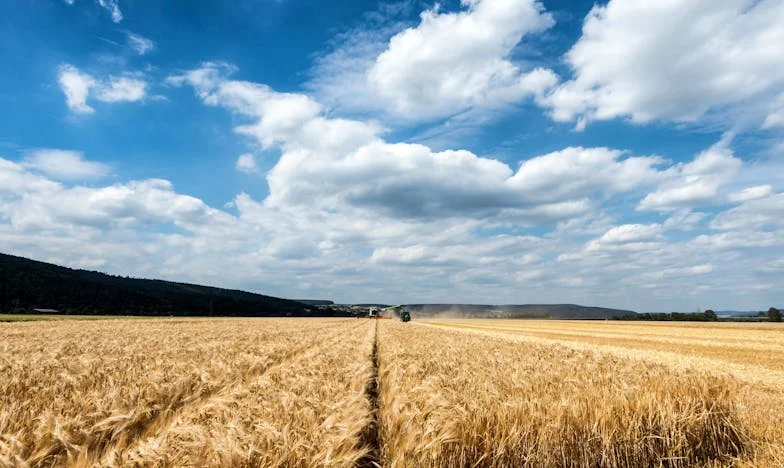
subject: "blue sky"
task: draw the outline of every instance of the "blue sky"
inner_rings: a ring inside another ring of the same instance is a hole
[[[603,3],[519,0],[331,2],[328,8],[316,1],[166,2],[111,0],[34,0],[5,2],[0,11],[0,245],[3,252],[110,273],[206,283],[289,297],[327,298],[338,301],[524,303],[576,302],[641,310],[760,309],[784,304],[784,2],[744,0],[651,2],[615,0]]]

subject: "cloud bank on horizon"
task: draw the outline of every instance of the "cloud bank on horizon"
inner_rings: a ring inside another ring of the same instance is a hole
[[[584,11],[533,0],[464,0],[439,4],[404,1],[357,13],[356,4],[340,2],[321,20],[305,24],[295,1],[236,6],[207,2],[202,15],[170,11],[155,2],[83,1],[54,2],[43,12],[31,6],[8,11],[10,19],[34,18],[43,24],[68,22],[68,37],[39,37],[32,44],[21,40],[23,31],[2,29],[11,62],[33,59],[36,65],[21,73],[2,72],[3,99],[14,103],[0,122],[0,250],[75,267],[248,289],[274,295],[354,301],[512,303],[572,302],[629,308],[642,311],[759,308],[784,303],[784,2],[747,0],[650,2],[611,0]]]

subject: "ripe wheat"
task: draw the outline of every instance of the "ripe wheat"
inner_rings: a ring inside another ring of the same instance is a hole
[[[678,466],[728,462],[741,455],[751,442],[733,397],[734,383],[725,379],[681,372],[666,367],[611,357],[602,357],[557,346],[527,345],[422,327],[410,328],[394,323],[383,324],[380,340],[381,426],[384,460],[388,466]]]
[[[171,319],[0,323],[0,466],[516,466],[782,466],[784,462],[784,398],[777,361],[768,358],[784,347],[781,329],[758,326],[711,326],[539,321],[440,321],[429,323],[341,319],[234,319]]]

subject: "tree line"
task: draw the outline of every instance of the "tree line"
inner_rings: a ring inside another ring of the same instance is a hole
[[[614,316],[613,320],[644,321],[683,321],[712,322],[720,320],[715,311],[709,309],[703,312],[687,313],[674,312],[668,313],[640,313],[633,315],[628,315]],[[782,322],[782,312],[773,306],[766,312],[762,311],[757,314],[757,317],[766,318],[771,322]],[[734,317],[729,319],[721,319],[724,320],[741,321],[745,318]]]

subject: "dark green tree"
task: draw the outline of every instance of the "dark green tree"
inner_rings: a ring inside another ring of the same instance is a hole
[[[709,309],[704,312],[705,319],[708,321],[717,321],[718,319],[717,315],[716,314],[713,310]]]
[[[774,322],[782,322],[782,313],[777,309],[773,307],[771,307],[768,311],[768,313],[767,313],[769,321]]]

